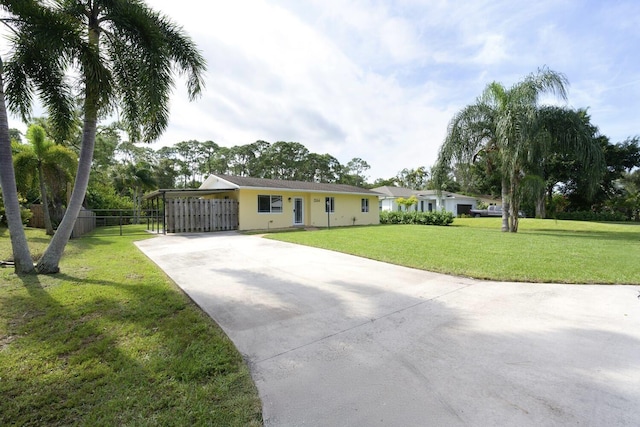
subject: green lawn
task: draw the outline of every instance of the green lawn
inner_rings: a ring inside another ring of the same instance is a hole
[[[391,263],[432,271],[475,278],[512,281],[575,283],[640,284],[640,225],[631,223],[627,224],[527,219],[521,220],[519,233],[501,233],[499,218],[472,218],[468,219],[456,219],[451,226],[445,227],[410,225],[390,225],[366,227],[348,227],[306,232],[290,232],[271,234],[269,238],[339,251]]]
[[[0,420],[0,425],[209,425],[242,426],[261,425],[261,403],[246,365],[226,335],[205,315],[153,264],[133,244],[133,240],[149,237],[139,226],[128,226],[124,236],[118,236],[119,229],[98,229],[99,234],[71,241],[61,265],[61,273],[53,276],[15,276],[11,268],[0,269]],[[28,230],[33,255],[41,254],[48,240],[41,230]],[[0,229],[0,259],[8,260],[11,252],[7,229]]]

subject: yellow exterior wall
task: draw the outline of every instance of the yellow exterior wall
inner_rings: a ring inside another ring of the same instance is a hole
[[[275,189],[263,190],[243,188],[238,190],[217,194],[209,197],[216,198],[229,198],[239,201],[239,230],[261,230],[294,227],[294,199],[300,197],[303,201],[303,223],[299,226],[327,227],[327,214],[325,210],[325,197],[334,197],[334,213],[330,213],[330,226],[342,226],[379,224],[379,205],[377,196],[368,196],[353,194],[312,193],[292,190],[279,190]],[[282,212],[276,213],[258,213],[258,195],[265,195],[282,196],[283,202]],[[364,197],[369,199],[369,212],[365,213],[361,212],[361,201]]]
[[[353,194],[314,193],[310,195],[310,216],[308,225],[318,227],[327,227],[329,221],[331,226],[340,226],[363,225],[379,224],[379,205],[377,196],[368,196]],[[330,214],[328,220],[325,208],[325,197],[334,197],[334,212]],[[365,213],[361,211],[361,200],[364,198],[369,199],[369,212]]]

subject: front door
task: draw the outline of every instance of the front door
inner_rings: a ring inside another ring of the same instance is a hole
[[[304,224],[303,199],[301,198],[294,198],[294,220],[293,224],[296,225],[302,225]]]

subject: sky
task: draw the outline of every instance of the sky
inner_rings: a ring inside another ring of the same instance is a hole
[[[186,140],[213,141],[223,146],[244,145],[258,140],[302,142],[311,152],[333,154],[343,165],[355,157],[362,158],[372,167],[367,173],[369,181],[395,176],[401,169],[434,165],[452,115],[474,102],[489,82],[496,81],[509,87],[543,66],[566,75],[570,83],[566,103],[550,97],[543,102],[588,109],[594,124],[615,143],[640,134],[640,1],[534,0],[241,0],[204,2],[200,0],[152,0],[146,4],[170,17],[191,36],[207,60],[206,87],[202,97],[189,103],[183,80],[178,80],[172,97],[170,125],[164,135],[152,147],[156,148]]]

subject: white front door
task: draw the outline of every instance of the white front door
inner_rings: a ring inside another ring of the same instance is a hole
[[[303,199],[301,198],[294,198],[294,210],[293,215],[294,219],[293,224],[296,225],[303,225],[304,223],[304,210]]]

